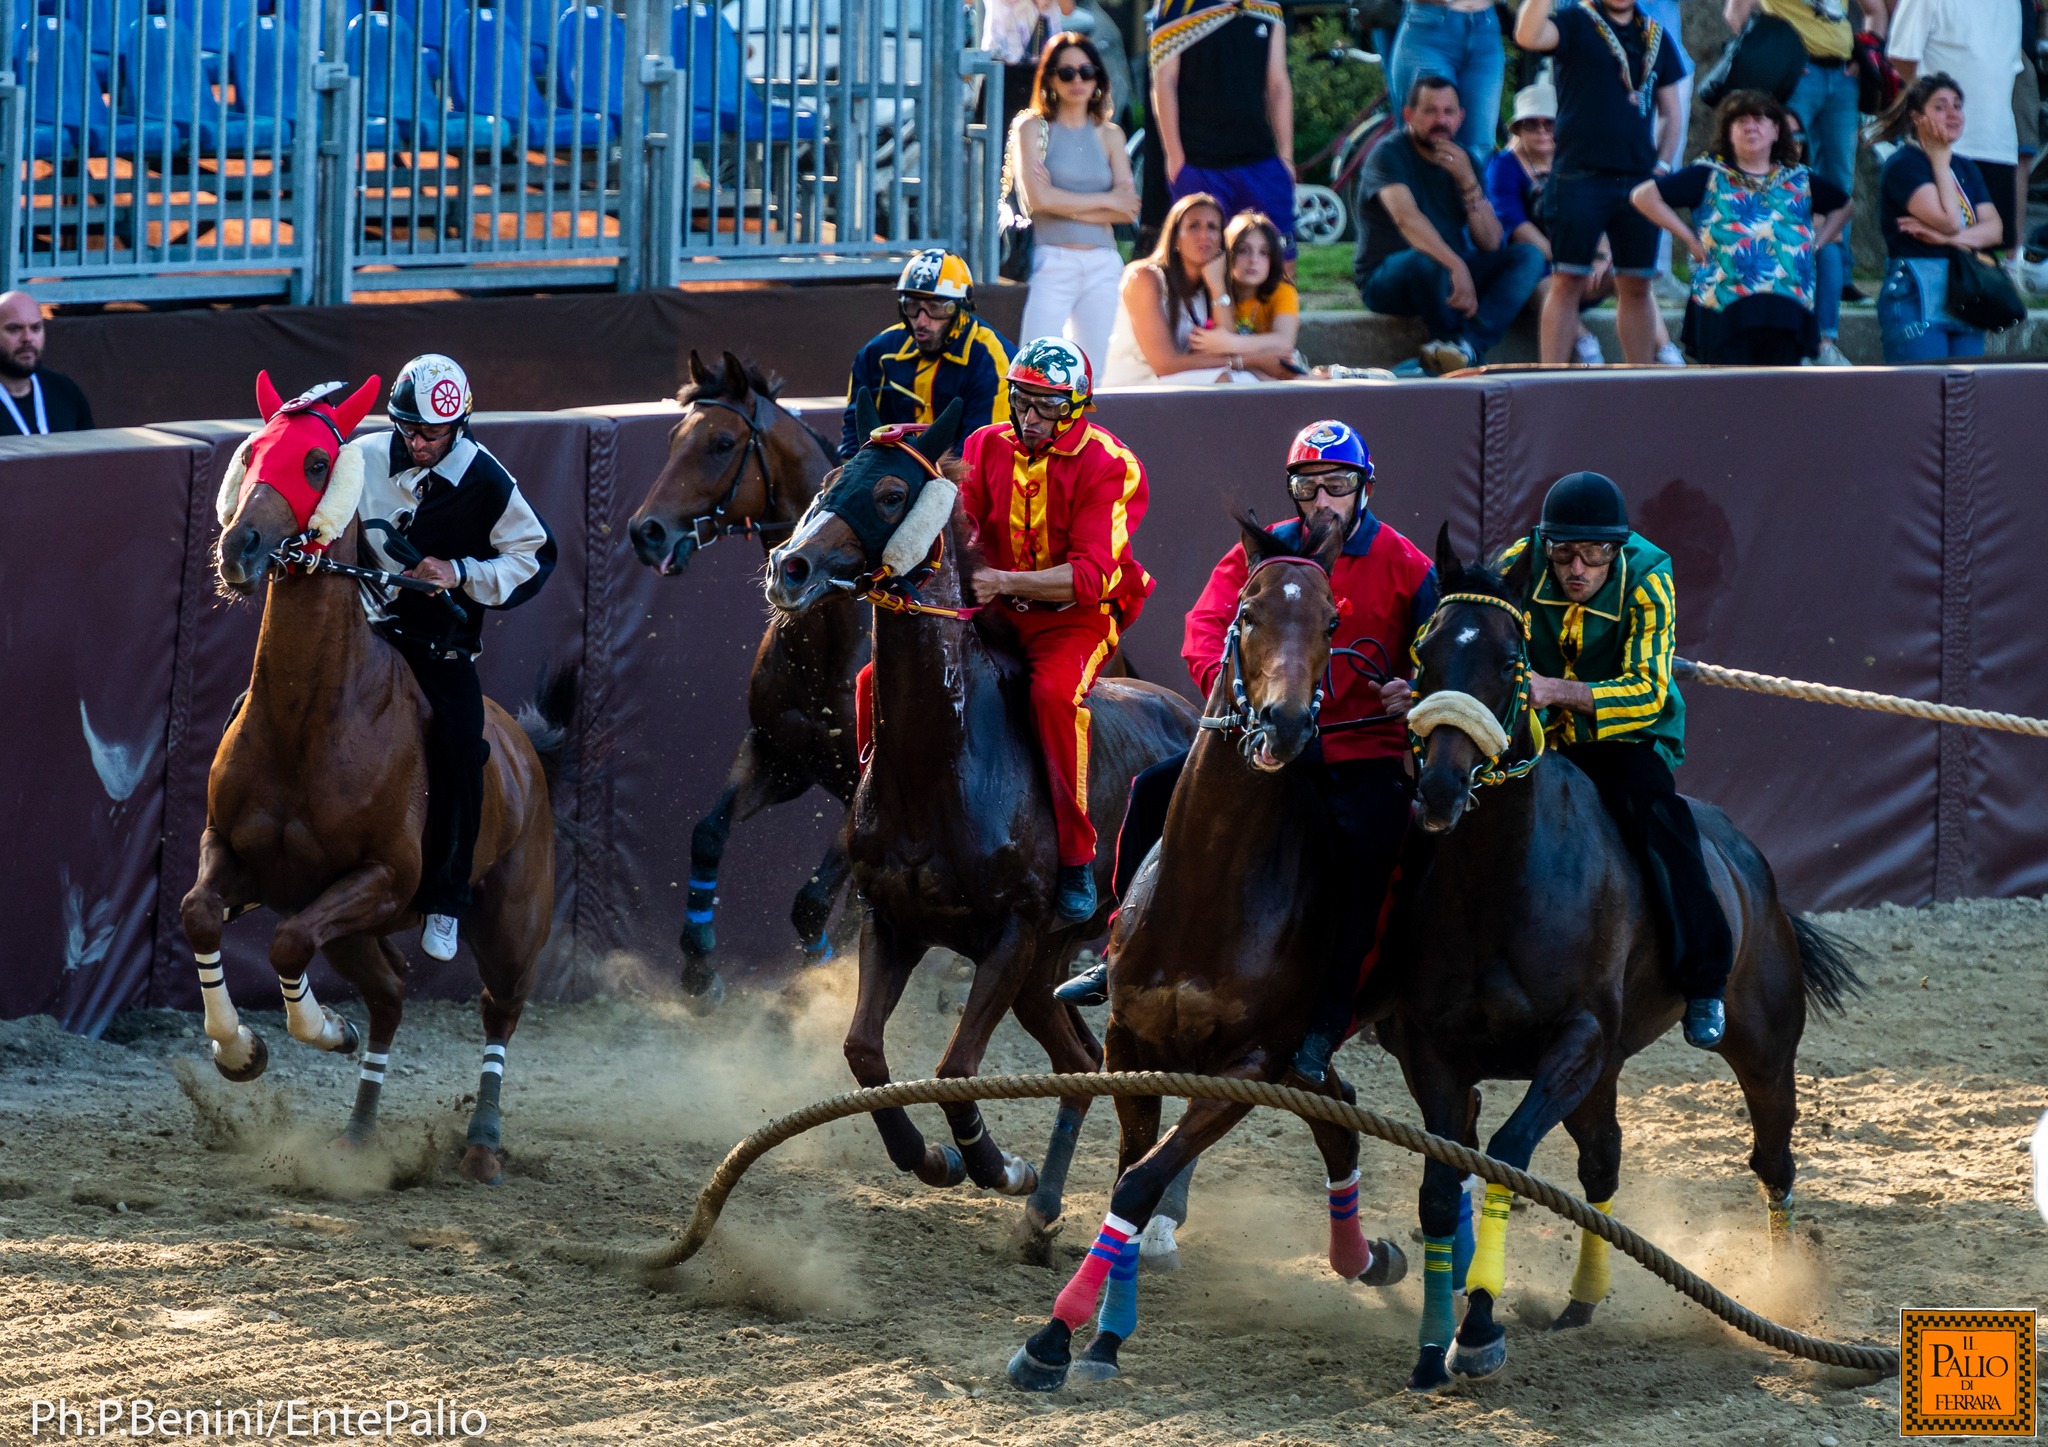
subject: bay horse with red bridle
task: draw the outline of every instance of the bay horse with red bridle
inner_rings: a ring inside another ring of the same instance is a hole
[[[714,1002],[723,995],[723,983],[713,964],[717,878],[731,828],[770,806],[790,802],[818,786],[847,806],[859,775],[854,723],[854,678],[870,653],[866,607],[837,596],[800,614],[774,613],[757,649],[747,691],[749,724],[719,796],[693,829],[686,918],[681,934],[685,990]],[[690,382],[676,394],[684,413],[670,433],[668,456],[628,527],[636,557],[665,577],[681,572],[695,553],[725,537],[758,538],[764,550],[787,538],[836,462],[830,447],[802,421],[778,405],[779,384],[727,352],[715,368],[690,352]],[[795,899],[791,915],[806,962],[819,964],[833,952],[826,930],[848,870],[842,830]]]
[[[263,905],[281,915],[268,952],[281,984],[289,1032],[303,1044],[348,1057],[364,1043],[355,1024],[314,998],[308,967],[318,952],[361,994],[368,1012],[368,1038],[346,1136],[361,1143],[374,1133],[384,1074],[402,1013],[405,961],[388,936],[422,923],[413,901],[422,874],[428,708],[402,656],[370,628],[358,579],[395,580],[358,565],[363,458],[344,442],[377,400],[377,377],[336,403],[317,392],[283,403],[264,373],[256,388],[265,425],[238,449],[219,492],[216,570],[223,589],[245,597],[269,577],[250,687],[219,745],[210,773],[198,877],[182,903],[182,924],[195,953],[215,1065],[230,1082],[253,1081],[267,1067],[268,1047],[239,1017],[226,987],[219,949],[225,922]],[[543,759],[523,726],[486,699],[488,762],[473,878],[476,895],[463,927],[481,976],[484,1065],[461,1168],[469,1178],[493,1184],[502,1177],[500,1095],[506,1050],[532,986],[538,957],[549,936],[554,899],[553,822]],[[534,717],[550,751],[560,748],[558,723]]]
[[[1307,748],[1315,738],[1339,611],[1328,575],[1347,539],[1341,520],[1325,510],[1312,517],[1298,552],[1248,519],[1240,519],[1249,571],[1198,737],[1174,789],[1162,836],[1134,878],[1117,919],[1109,950],[1110,1009],[1102,1068],[1112,1071],[1175,1071],[1300,1085],[1352,1102],[1356,1095],[1332,1068],[1315,1087],[1291,1072],[1292,1058],[1310,1029],[1349,898],[1334,861],[1344,857]],[[1023,1390],[1056,1391],[1073,1374],[1091,1382],[1119,1373],[1118,1351],[1136,1325],[1140,1237],[1174,1179],[1248,1114],[1251,1106],[1195,1099],[1162,1139],[1160,1098],[1120,1097],[1118,1175],[1108,1216],[1093,1246],[1055,1304],[1053,1319],[1019,1348],[1008,1366],[1011,1382]],[[1326,1165],[1330,1267],[1341,1279],[1385,1287],[1403,1278],[1406,1258],[1393,1242],[1366,1240],[1357,1217],[1359,1141],[1357,1132],[1313,1121],[1308,1125]],[[1102,1299],[1099,1327],[1078,1360],[1071,1351],[1073,1335]]]
[[[862,1087],[890,1080],[883,1033],[913,970],[934,945],[950,949],[975,963],[967,1002],[935,1074],[972,1077],[1002,1016],[1011,1010],[1060,1072],[1097,1069],[1101,1055],[1078,1010],[1051,998],[1079,947],[1102,928],[1113,845],[1132,776],[1188,746],[1195,712],[1179,695],[1145,682],[1099,679],[1090,695],[1089,812],[1105,845],[1095,864],[1104,905],[1094,920],[1068,926],[1053,910],[1058,851],[1046,771],[1031,719],[1028,680],[1017,657],[984,638],[983,628],[1000,614],[967,606],[967,578],[975,567],[971,522],[955,511],[956,483],[940,463],[958,439],[962,406],[957,400],[927,429],[879,429],[872,402],[864,392],[855,400],[861,435],[871,439],[830,483],[788,541],[771,552],[767,596],[778,609],[799,614],[853,593],[873,596],[873,752],[854,797],[848,828],[854,881],[865,904],[856,1005],[844,1048]],[[1086,1099],[1063,1100],[1042,1171],[998,1148],[973,1102],[944,1106],[954,1143],[929,1145],[901,1108],[874,1113],[892,1163],[930,1185],[953,1186],[965,1178],[1008,1195],[1031,1195],[1026,1218],[1041,1229],[1056,1218]]]

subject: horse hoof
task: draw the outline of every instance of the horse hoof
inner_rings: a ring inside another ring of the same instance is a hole
[[[923,1163],[918,1166],[914,1173],[921,1182],[934,1187],[949,1188],[959,1186],[967,1177],[967,1168],[961,1152],[953,1145],[928,1145]]]
[[[995,1188],[999,1194],[1012,1197],[1031,1195],[1036,1191],[1039,1179],[1036,1167],[1019,1157],[1005,1153],[1003,1179]]]
[[[1426,1344],[1422,1349],[1417,1363],[1406,1385],[1407,1390],[1418,1393],[1436,1392],[1450,1385],[1452,1380],[1445,1366],[1446,1354],[1444,1347]]]
[[[726,998],[726,986],[720,972],[701,961],[695,959],[686,962],[680,982],[684,993],[684,1004],[693,1013],[701,1016],[716,1010]]]
[[[503,1177],[502,1162],[497,1152],[482,1144],[473,1143],[468,1145],[460,1166],[461,1174],[467,1179],[486,1186],[502,1185]]]
[[[1387,1287],[1402,1281],[1407,1274],[1408,1264],[1404,1253],[1394,1242],[1387,1240],[1375,1240],[1370,1243],[1372,1259],[1368,1269],[1357,1278],[1360,1284],[1377,1288]]]
[[[1549,1329],[1552,1333],[1588,1326],[1593,1319],[1596,1303],[1581,1302],[1575,1299],[1570,1301],[1562,1313],[1554,1320]]]
[[[1178,1271],[1181,1265],[1175,1233],[1175,1223],[1170,1216],[1156,1215],[1148,1221],[1140,1237],[1140,1269],[1149,1272],[1166,1273]]]
[[[1470,1379],[1484,1379],[1496,1374],[1504,1367],[1507,1356],[1505,1329],[1495,1325],[1493,1339],[1477,1345],[1469,1345],[1461,1340],[1454,1340],[1446,1358],[1446,1364],[1451,1372]]]
[[[249,1060],[240,1068],[231,1068],[219,1060],[219,1048],[217,1043],[214,1048],[214,1062],[219,1073],[227,1080],[234,1083],[248,1083],[263,1075],[268,1065],[268,1053],[267,1046],[262,1036],[250,1031],[252,1046]]]
[[[1078,1383],[1090,1383],[1104,1381],[1120,1375],[1120,1368],[1117,1357],[1122,1338],[1114,1332],[1098,1331],[1087,1347],[1074,1362],[1071,1369],[1071,1378]]]
[[[336,1015],[344,1030],[342,1041],[334,1047],[332,1052],[347,1057],[353,1057],[361,1045],[361,1034],[357,1026],[348,1017]]]
[[[1047,1393],[1059,1390],[1064,1386],[1070,1369],[1069,1364],[1049,1365],[1039,1361],[1031,1355],[1028,1344],[1018,1348],[1008,1364],[1007,1374],[1013,1385],[1020,1390]]]

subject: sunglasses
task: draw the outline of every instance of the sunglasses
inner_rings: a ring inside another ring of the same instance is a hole
[[[1100,73],[1094,65],[1084,64],[1078,66],[1064,65],[1056,67],[1053,72],[1057,80],[1064,83],[1083,81],[1094,82]]]
[[[1320,492],[1339,498],[1350,496],[1360,491],[1366,479],[1360,471],[1347,469],[1343,470],[1288,475],[1288,488],[1290,496],[1296,501],[1305,502],[1313,501]]]
[[[906,322],[920,316],[932,320],[949,320],[958,314],[959,304],[951,300],[921,299],[899,301],[899,313]]]
[[[1618,545],[1610,542],[1558,542],[1547,544],[1545,548],[1546,555],[1553,564],[1565,564],[1575,557],[1587,567],[1599,567],[1612,564],[1618,552]]]
[[[1066,397],[1024,391],[1013,385],[1009,391],[1010,409],[1013,415],[1023,414],[1048,422],[1060,422],[1073,414],[1073,403]]]
[[[430,425],[412,424],[394,421],[393,428],[403,439],[433,444],[446,440],[453,436],[456,430],[453,424]]]
[[[1546,118],[1529,118],[1516,123],[1513,129],[1519,130],[1524,128],[1548,131],[1554,131],[1555,127],[1554,121]]]

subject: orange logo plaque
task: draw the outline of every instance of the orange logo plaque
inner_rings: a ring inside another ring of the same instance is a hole
[[[2032,1310],[1986,1311],[1905,1308],[1901,1312],[1901,1433],[1905,1436],[2033,1437],[2036,1431],[2036,1312]]]

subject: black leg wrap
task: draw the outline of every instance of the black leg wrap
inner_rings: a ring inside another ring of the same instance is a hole
[[[883,1140],[891,1161],[900,1171],[914,1171],[925,1163],[925,1143],[920,1133],[902,1108],[891,1108],[872,1112],[872,1117]]]
[[[1026,1341],[1013,1356],[1008,1365],[1008,1376],[1014,1386],[1025,1391],[1050,1392],[1064,1386],[1071,1362],[1071,1331],[1065,1324],[1056,1319]]]
[[[1005,1164],[1002,1153],[989,1134],[978,1109],[974,1109],[968,1140],[961,1140],[956,1132],[955,1140],[964,1161],[969,1179],[980,1188],[991,1189],[1000,1185],[1005,1177]]]
[[[1196,1163],[1191,1160],[1170,1182],[1152,1214],[1169,1216],[1175,1223],[1177,1228],[1185,1225],[1188,1218],[1188,1201],[1192,1176]]]
[[[1506,1363],[1507,1351],[1504,1328],[1493,1318],[1493,1296],[1486,1290],[1474,1290],[1469,1295],[1467,1312],[1447,1355],[1446,1364],[1451,1372],[1470,1379],[1482,1379],[1498,1373]]]
[[[486,1072],[481,1076],[477,1092],[477,1103],[468,1126],[466,1145],[483,1145],[494,1152],[501,1148],[501,1124],[500,1101],[502,1077],[498,1072]]]
[[[1034,1223],[1041,1227],[1050,1226],[1062,1212],[1064,1188],[1074,1154],[1083,1117],[1078,1110],[1063,1105],[1057,1113],[1037,1188],[1027,1200],[1026,1208]]]
[[[346,1128],[347,1138],[358,1143],[366,1142],[375,1135],[378,1109],[382,1086],[380,1082],[359,1079],[357,1097]]]

